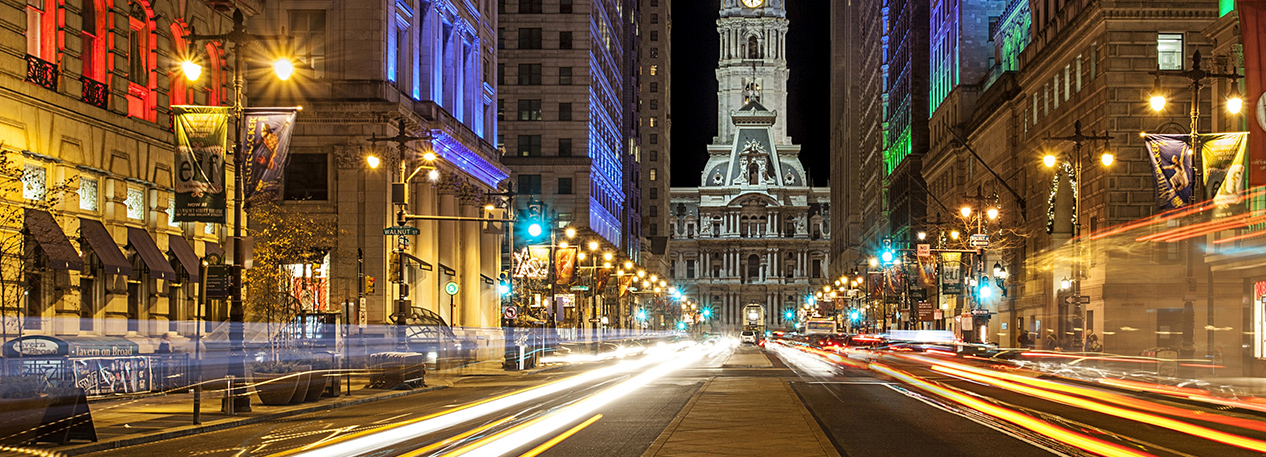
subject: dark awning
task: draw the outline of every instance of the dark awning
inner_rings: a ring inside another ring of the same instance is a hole
[[[205,254],[215,254],[219,256],[223,259],[225,258],[225,252],[219,244],[210,242],[205,242]]]
[[[417,257],[407,253],[403,253],[404,258],[417,264],[419,268],[425,271],[433,271],[433,266]]]
[[[200,278],[200,263],[198,257],[186,239],[182,237],[171,235],[169,238],[169,251],[173,253],[185,271],[192,283],[198,283]]]
[[[3,346],[3,356],[8,358],[25,357],[42,357],[59,356],[82,357],[102,357],[135,356],[140,354],[139,345],[132,341],[117,337],[85,336],[56,336],[30,335],[6,342]]]
[[[24,221],[27,232],[38,244],[48,258],[53,269],[82,271],[83,261],[60,227],[49,213],[41,210],[26,208],[24,215]]]
[[[86,241],[103,265],[105,273],[120,275],[131,275],[134,270],[102,223],[96,220],[80,218],[80,230],[82,239]]]
[[[177,276],[169,261],[163,254],[147,231],[139,228],[128,227],[128,242],[137,252],[148,269],[150,277],[170,281],[175,281]]]

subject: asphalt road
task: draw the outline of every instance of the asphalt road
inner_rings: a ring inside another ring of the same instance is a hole
[[[708,380],[720,377],[774,377],[789,383],[842,456],[948,455],[952,456],[1090,455],[1083,451],[863,369],[841,367],[788,351],[765,351],[773,367],[727,367],[723,365],[732,350],[702,358],[638,387],[584,415],[601,414],[601,419],[549,447],[540,456],[642,456]],[[551,372],[520,376],[474,376],[457,380],[453,387],[389,400],[293,417],[288,419],[99,453],[103,456],[171,457],[176,456],[261,456],[344,437],[380,427],[402,424],[474,402],[613,366],[614,362],[573,366]],[[993,404],[1034,416],[1078,432],[1155,455],[1216,455],[1220,457],[1261,454],[1148,424],[1111,416],[940,374],[916,365],[899,367],[921,378],[974,395]],[[400,455],[430,447],[423,455],[439,455],[498,433],[508,433],[616,390],[645,372],[648,368],[602,375],[559,392],[433,430],[396,439],[368,455]],[[563,432],[583,418],[548,433],[511,445],[506,455],[520,455]],[[1221,414],[1261,421],[1261,416],[1168,403],[1204,414]],[[1200,422],[1203,427],[1264,439],[1261,433]],[[489,428],[447,444],[438,442],[491,423]],[[755,448],[748,455],[774,455],[776,450]],[[752,410],[753,421],[778,421]],[[759,349],[741,346],[738,351],[750,353]]]

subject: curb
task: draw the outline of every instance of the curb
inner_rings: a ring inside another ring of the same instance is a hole
[[[48,452],[68,456],[72,456],[121,448],[227,429],[286,418],[291,416],[352,406],[448,388],[448,384],[413,390],[389,393],[357,399],[312,406],[239,419],[225,419],[216,423],[194,426],[187,426],[178,429],[140,436],[61,449],[49,449]]]

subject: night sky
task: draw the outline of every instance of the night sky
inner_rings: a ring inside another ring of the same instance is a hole
[[[672,72],[673,100],[672,149],[673,155],[672,186],[693,187],[700,185],[699,178],[707,158],[706,147],[716,134],[716,96],[717,84],[715,72],[719,42],[715,24],[718,15],[719,0],[677,0],[673,6],[673,65]],[[788,7],[789,30],[787,48],[790,71],[788,128],[793,141],[802,145],[801,160],[811,176],[815,186],[826,186],[829,176],[829,36],[830,16],[827,3],[818,1],[789,1]]]

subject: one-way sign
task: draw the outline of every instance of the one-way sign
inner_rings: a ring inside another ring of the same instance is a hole
[[[970,236],[969,245],[973,248],[989,248],[989,236],[986,234],[974,234]]]
[[[1064,299],[1067,304],[1090,304],[1090,296],[1080,295],[1082,296],[1069,296]]]
[[[383,235],[387,236],[398,235],[417,235],[421,232],[417,228],[409,226],[391,226],[383,229]]]

